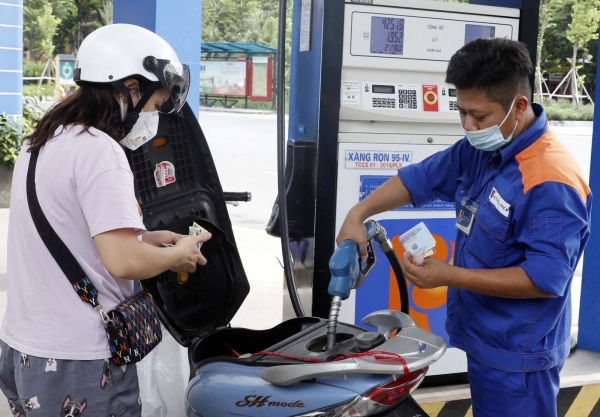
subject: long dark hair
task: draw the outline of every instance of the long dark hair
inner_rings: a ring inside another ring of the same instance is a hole
[[[65,127],[71,124],[77,124],[83,126],[86,132],[92,127],[102,131],[116,140],[120,140],[125,134],[125,128],[120,116],[119,107],[113,95],[115,89],[111,84],[83,84],[74,94],[52,108],[41,118],[32,134],[27,137],[30,142],[29,152],[37,151],[45,145],[47,141],[53,138],[57,129],[61,126]]]

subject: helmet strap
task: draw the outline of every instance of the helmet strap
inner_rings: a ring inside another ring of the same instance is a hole
[[[144,95],[140,97],[140,99],[136,106],[131,110],[139,114],[142,110],[145,105],[154,93],[154,92],[158,90],[160,86],[160,83],[152,83],[144,93]]]
[[[116,88],[125,95],[126,98],[128,103],[132,103],[132,98],[130,92],[125,86],[122,80],[117,80],[119,81],[115,81],[111,82],[111,85]],[[132,109],[130,108],[129,107],[128,112]]]
[[[135,107],[131,106],[128,106],[127,114],[123,116],[123,111],[121,111],[122,120],[124,121],[126,133],[129,133],[139,118],[139,114],[152,95],[160,86],[160,82],[153,82],[144,93]],[[111,83],[111,84],[125,95],[129,103],[133,103],[130,92],[124,84],[122,80],[118,80]],[[122,104],[120,109],[123,109]]]

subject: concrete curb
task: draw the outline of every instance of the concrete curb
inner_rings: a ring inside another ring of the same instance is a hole
[[[212,112],[229,113],[242,114],[246,114],[253,115],[251,114],[267,115],[271,115],[276,114],[276,111],[266,110],[244,109],[237,109],[235,108],[231,109],[220,107],[208,107],[200,106],[200,112]]]
[[[548,122],[550,126],[555,126],[574,127],[593,127],[593,121],[559,121],[553,120]]]

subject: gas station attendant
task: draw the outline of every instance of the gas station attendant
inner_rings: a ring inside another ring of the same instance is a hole
[[[559,373],[570,350],[571,306],[571,283],[575,269],[589,238],[592,194],[574,158],[551,130],[543,107],[529,102],[532,95],[529,79],[533,68],[526,46],[520,42],[504,39],[479,39],[469,43],[455,53],[447,69],[446,82],[456,87],[458,108],[465,137],[449,148],[405,168],[350,210],[336,240],[352,239],[360,245],[361,255],[366,256],[366,232],[363,222],[371,216],[411,203],[418,207],[437,199],[456,203],[457,233],[454,266],[430,257],[420,267],[414,264],[409,254],[405,255],[402,265],[406,278],[420,288],[448,287],[446,328],[452,346],[466,351],[474,416],[557,416],[556,398],[560,383]]]

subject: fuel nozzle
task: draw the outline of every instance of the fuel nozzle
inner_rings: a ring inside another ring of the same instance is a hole
[[[367,230],[367,259],[365,263],[361,262],[357,244],[354,241],[348,240],[341,242],[331,258],[329,264],[331,275],[328,291],[332,297],[332,301],[328,320],[327,341],[327,349],[331,349],[335,345],[337,326],[341,305],[341,301],[347,299],[350,295],[351,289],[355,289],[360,287],[376,262],[375,252],[372,245],[374,239],[378,241],[383,240],[389,243],[387,240],[385,230],[376,222],[371,220],[365,223]]]

